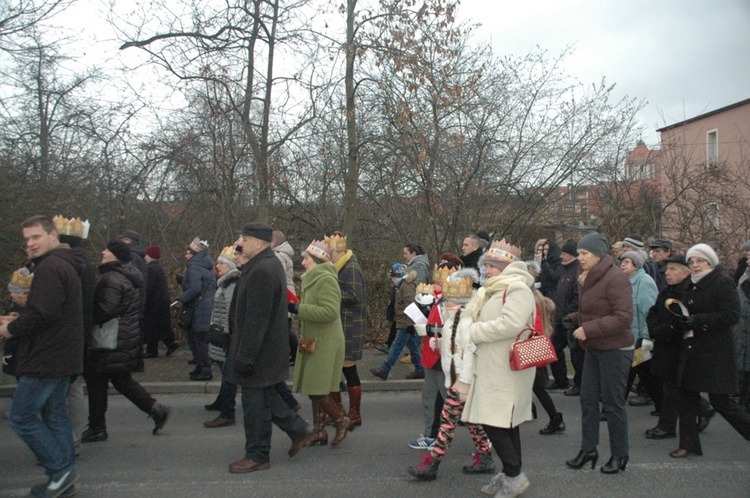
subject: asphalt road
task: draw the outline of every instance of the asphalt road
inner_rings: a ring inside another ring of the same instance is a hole
[[[406,443],[418,435],[422,426],[419,391],[366,392],[363,401],[364,425],[350,434],[340,447],[315,447],[302,450],[294,459],[287,458],[288,438],[278,430],[274,431],[270,470],[240,475],[229,474],[227,464],[242,457],[244,441],[242,425],[218,429],[203,429],[202,421],[214,416],[202,407],[213,400],[214,394],[158,395],[160,402],[173,406],[175,413],[160,436],[151,436],[152,421],[121,396],[110,396],[108,419],[109,441],[85,444],[78,460],[78,497],[152,497],[259,496],[392,497],[483,496],[479,490],[492,476],[465,476],[460,469],[470,461],[471,444],[467,429],[459,427],[453,447],[443,461],[436,482],[417,482],[406,473],[406,466],[417,463],[421,452],[410,449]],[[610,476],[601,474],[597,468],[609,458],[606,424],[601,424],[600,462],[595,470],[567,470],[564,461],[575,456],[580,444],[580,410],[577,399],[553,393],[553,398],[566,419],[567,431],[560,435],[540,436],[537,431],[546,424],[546,416],[521,426],[524,468],[532,484],[523,497],[750,497],[750,446],[718,415],[702,437],[704,456],[675,461],[667,453],[677,447],[676,440],[654,441],[643,438],[644,431],[655,425],[656,418],[649,416],[650,407],[629,407],[631,453],[626,472]],[[0,425],[0,497],[26,496],[29,487],[44,480],[43,472],[28,449],[10,429],[6,419]],[[303,401],[302,416],[310,420],[309,401]],[[0,398],[0,409],[5,413],[11,400]]]

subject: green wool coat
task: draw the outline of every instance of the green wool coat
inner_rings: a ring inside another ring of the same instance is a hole
[[[341,295],[337,272],[333,264],[325,263],[318,265],[303,276],[301,291],[302,298],[298,308],[298,317],[301,323],[300,339],[316,339],[316,346],[313,354],[305,354],[297,352],[294,374],[293,391],[307,395],[325,395],[338,390],[345,349],[345,341],[340,316]]]

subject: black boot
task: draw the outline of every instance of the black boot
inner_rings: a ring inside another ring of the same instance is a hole
[[[590,461],[592,462],[591,466],[592,470],[595,466],[598,459],[598,453],[596,449],[588,451],[581,450],[575,458],[571,460],[566,460],[566,465],[571,468],[578,469],[582,468],[586,463]]]
[[[437,476],[440,460],[433,458],[432,452],[429,452],[423,459],[421,463],[415,466],[411,466],[407,469],[410,474],[420,480],[428,481],[435,480]]]
[[[463,473],[470,474],[482,474],[495,473],[495,466],[493,461],[491,452],[483,453],[476,451],[472,456],[472,465],[463,467],[462,469]]]
[[[600,468],[600,472],[607,474],[615,474],[621,471],[625,470],[628,460],[628,456],[618,457],[612,456],[606,464]]]
[[[538,432],[542,435],[548,435],[560,432],[564,432],[566,428],[564,423],[562,414],[558,412],[550,421],[548,425],[543,429]]]
[[[154,420],[155,426],[153,430],[152,429],[152,434],[156,435],[163,428],[171,414],[171,407],[166,407],[157,402],[152,406],[150,417]]]

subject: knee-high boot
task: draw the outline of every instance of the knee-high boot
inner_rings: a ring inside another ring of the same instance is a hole
[[[361,396],[361,384],[360,386],[348,387],[349,403],[349,410],[348,417],[351,421],[351,426],[350,430],[353,430],[357,426],[361,426],[362,422],[360,410]]]
[[[331,442],[331,446],[335,446],[342,442],[346,436],[351,424],[351,421],[339,407],[331,396],[329,395],[323,398],[321,403],[322,409],[332,419],[336,429],[336,434]]]
[[[343,406],[342,399],[340,391],[333,391],[329,394],[333,400],[337,405],[342,412],[343,413],[347,413]],[[327,415],[329,414],[324,413],[324,419],[325,425],[335,425],[333,420]]]
[[[328,436],[323,418],[324,413],[322,407],[323,399],[312,399],[313,421],[313,428],[308,436],[303,443],[304,448],[320,443],[322,445],[327,445],[328,440]]]

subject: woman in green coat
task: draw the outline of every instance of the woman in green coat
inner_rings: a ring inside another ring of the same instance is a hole
[[[324,414],[328,415],[336,427],[336,435],[330,444],[337,445],[345,438],[351,425],[351,421],[329,394],[339,389],[339,381],[345,353],[345,341],[340,316],[341,295],[336,267],[331,263],[331,251],[322,241],[313,241],[303,254],[302,265],[306,271],[302,279],[301,302],[296,305],[290,305],[290,311],[295,312],[301,322],[299,344],[295,365],[294,380],[294,391],[308,395],[312,401],[314,424],[313,430],[303,445],[309,446],[319,443],[324,446],[328,441]]]

